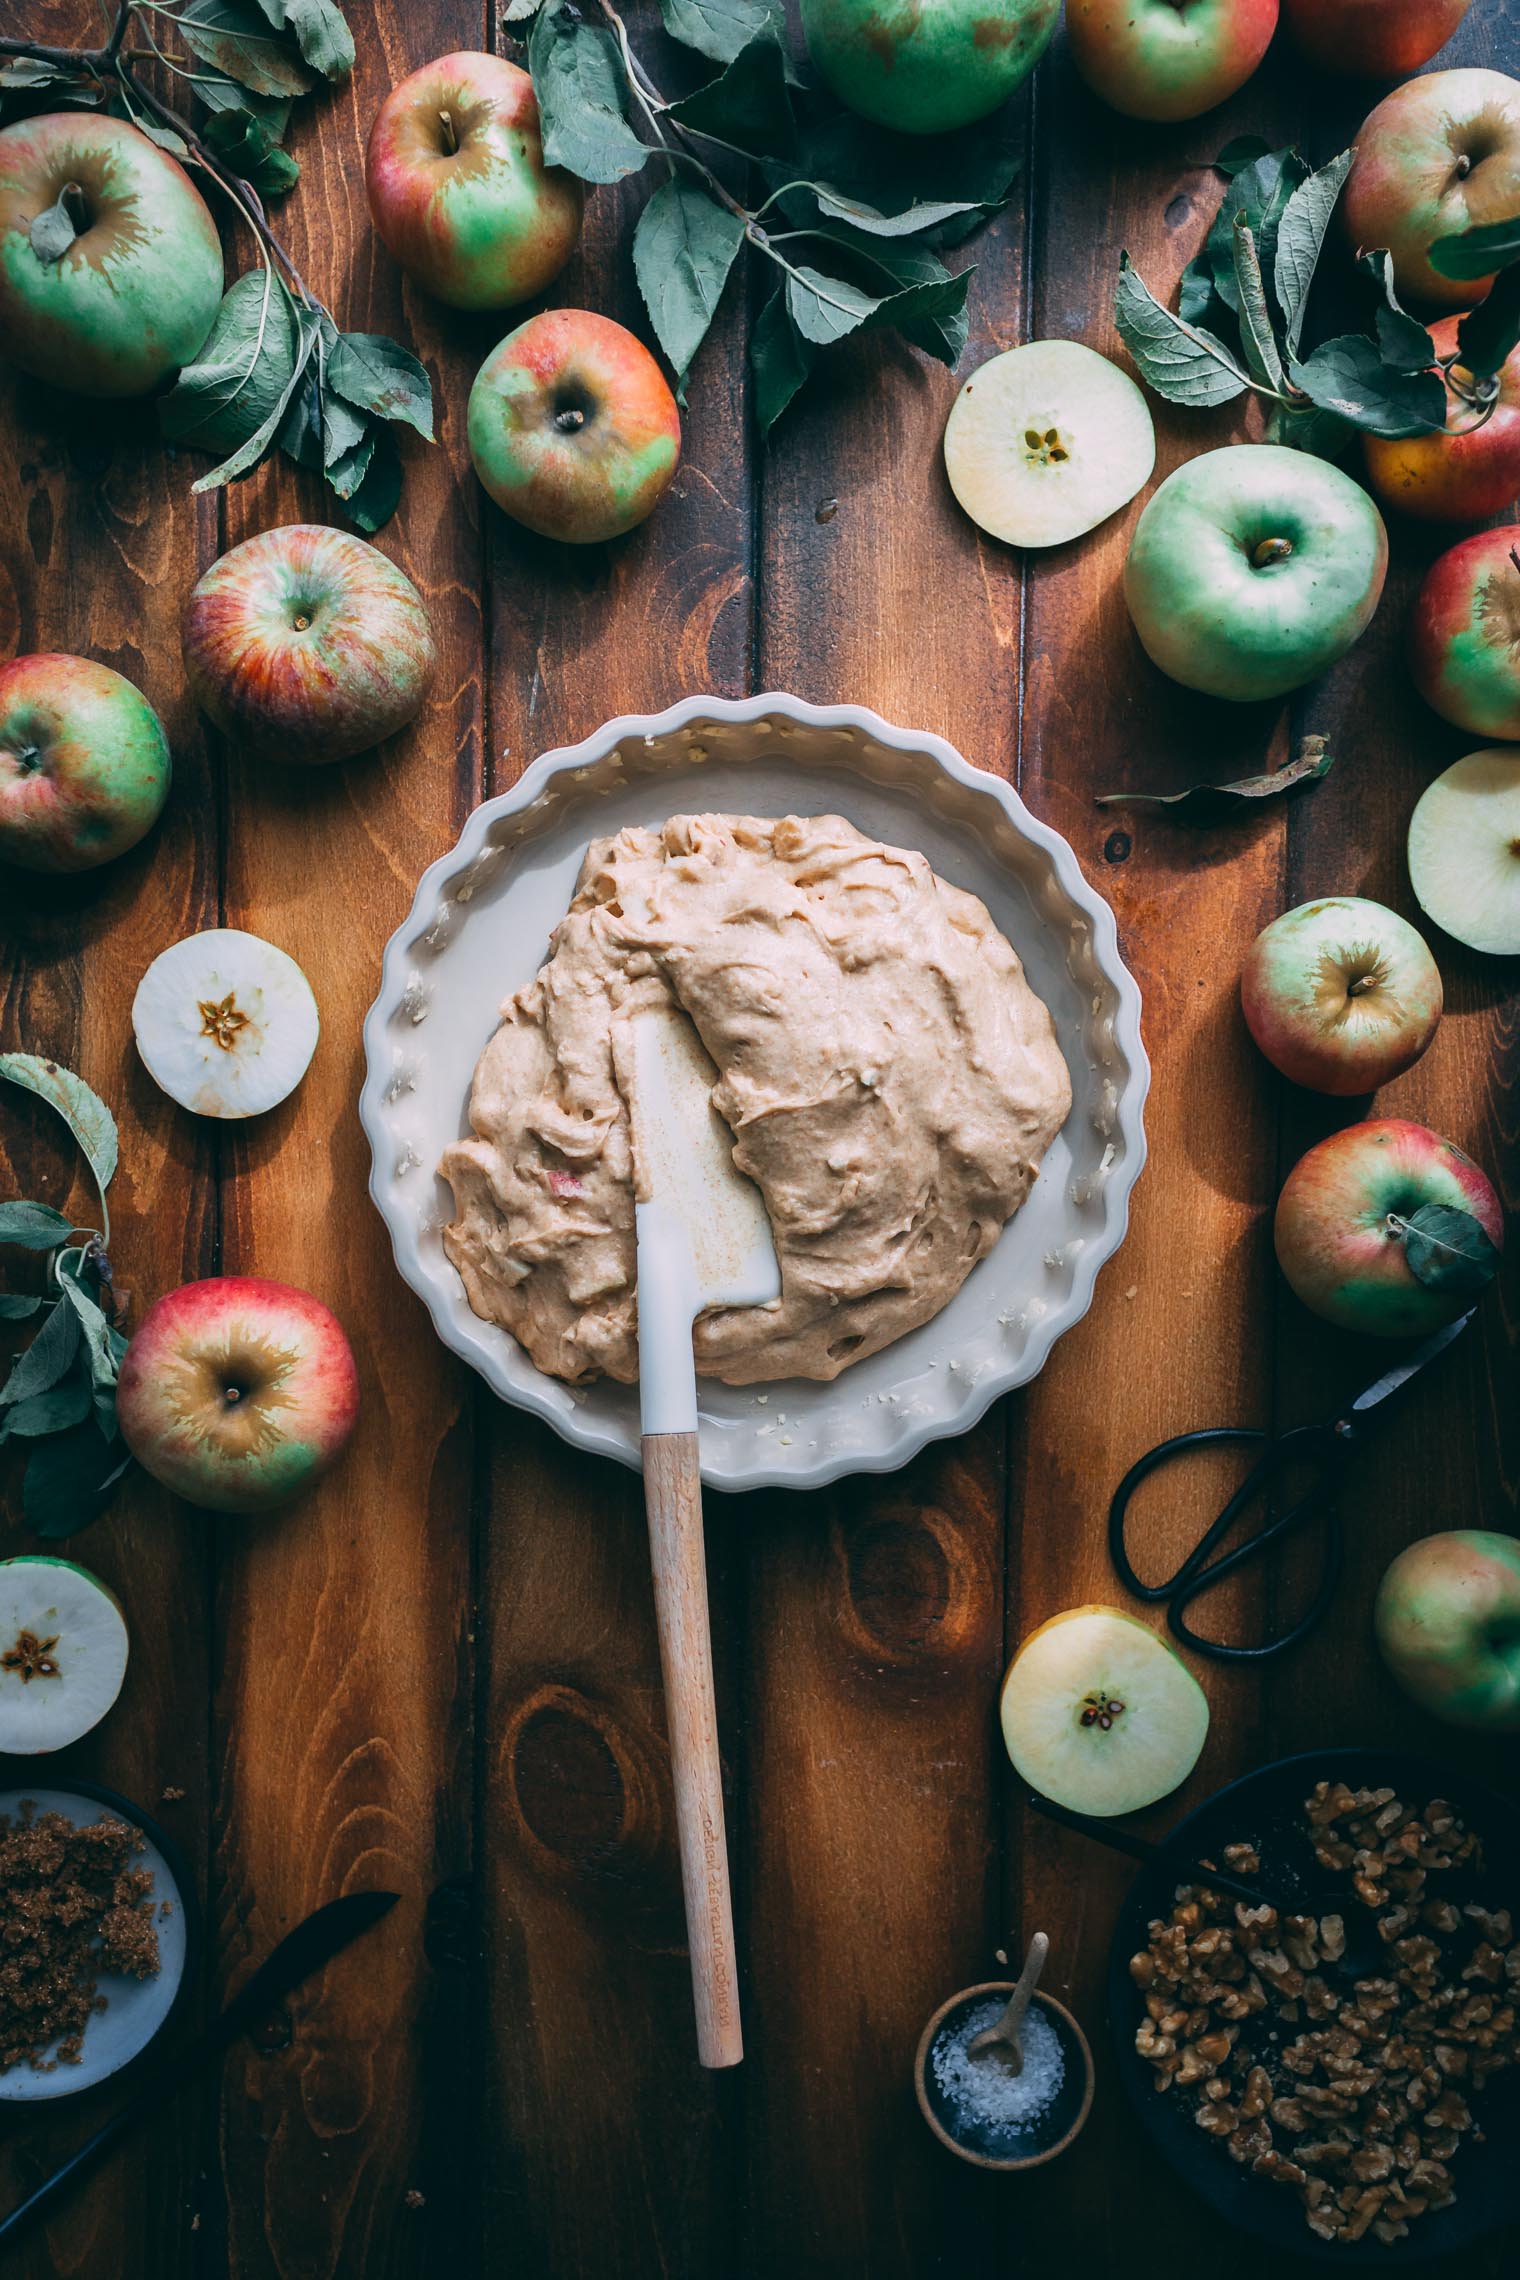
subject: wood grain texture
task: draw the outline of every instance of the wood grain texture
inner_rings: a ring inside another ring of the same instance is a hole
[[[139,1486],[76,1548],[126,1599],[135,1657],[119,1712],[64,1760],[164,1809],[207,1881],[214,2000],[306,1909],[349,1884],[391,1884],[404,1906],[228,2064],[219,2093],[113,2165],[13,2268],[26,2280],[408,2280],[499,2271],[530,2280],[892,2280],[1227,2258],[1242,2280],[1276,2280],[1277,2264],[1216,2222],[1146,2156],[1111,2072],[1101,1979],[1123,1867],[1024,1812],[995,1724],[996,1689],[1010,1647],[1057,1608],[1121,1596],[1103,1550],[1107,1497],[1130,1459],[1162,1435],[1210,1422],[1300,1423],[1373,1374],[1380,1358],[1317,1327],[1280,1287],[1268,1207],[1301,1148],[1356,1113],[1284,1088],[1248,1046],[1234,997],[1242,951],[1267,917],[1321,891],[1369,892],[1412,915],[1401,838],[1417,790],[1468,742],[1421,711],[1404,676],[1404,612],[1439,538],[1397,529],[1387,600],[1364,643],[1292,707],[1217,706],[1165,683],[1133,642],[1116,579],[1138,504],[1080,543],[1037,558],[980,539],[949,498],[938,440],[958,380],[883,335],[837,351],[764,450],[751,440],[745,348],[756,295],[734,286],[693,376],[680,477],[655,518],[612,549],[563,549],[516,529],[475,488],[462,428],[470,378],[505,325],[443,312],[400,281],[363,213],[362,141],[384,90],[447,46],[512,45],[487,0],[349,0],[360,60],[353,84],[297,112],[303,183],[282,212],[297,258],[344,323],[412,338],[435,378],[440,448],[409,447],[406,499],[380,543],[421,587],[439,633],[440,676],[424,720],[376,757],[304,777],[253,768],[202,733],[183,690],[177,611],[196,569],[238,538],[289,519],[342,519],[285,465],[199,503],[142,410],[106,420],[6,378],[0,398],[0,649],[78,648],[139,679],[169,723],[178,776],[168,812],[143,850],[73,886],[0,888],[4,1040],[56,1053],[98,1084],[122,1119],[115,1257],[136,1300],[223,1267],[295,1280],[334,1305],[360,1357],[362,1425],[346,1464],[313,1500],[275,1522],[206,1522]],[[1115,914],[1145,1001],[1150,1153],[1127,1242],[1035,1386],[896,1474],[812,1495],[708,1499],[707,1562],[748,2057],[729,2075],[697,2066],[667,1732],[640,1484],[496,1402],[438,1346],[365,1199],[357,1034],[386,938],[475,800],[612,715],[755,686],[860,702],[945,735],[1064,832]],[[1313,92],[1280,56],[1219,114],[1174,130],[1118,122],[1079,88],[1059,41],[1014,113],[1029,144],[1023,193],[974,248],[970,364],[1022,338],[1071,334],[1106,348],[1119,247],[1164,291],[1203,237],[1220,182],[1201,162],[1246,130],[1331,156],[1365,107],[1355,87]],[[1204,1669],[1214,1724],[1197,1773],[1151,1828],[1252,1762],[1337,1737],[1443,1744],[1383,1676],[1367,1635],[1372,1589],[1398,1545],[1444,1525],[1520,1526],[1514,1262],[1479,1322],[1359,1465],[1345,1500],[1349,1559],[1331,1627],[1262,1675]],[[1093,2118],[1070,2154],[1018,2182],[970,2172],[931,2141],[908,2070],[923,2020],[954,1987],[995,1975],[1037,1927],[1053,1938],[1045,1984],[1084,2021],[1099,2069]],[[294,1101],[258,1126],[213,1140],[161,1100],[135,1062],[127,1008],[148,958],[179,934],[223,920],[267,934],[307,968],[324,1017],[319,1056]],[[1511,971],[1440,943],[1449,1009],[1433,1050],[1384,1099],[1471,1148],[1515,1203],[1520,1030]],[[1283,757],[1308,728],[1331,736],[1337,771],[1289,811],[1203,835],[1092,800],[1119,786],[1165,789]],[[582,248],[547,298],[642,324],[627,245],[644,184],[592,192]],[[72,1161],[42,1110],[0,1100],[0,1184],[61,1197]],[[110,2095],[0,2135],[0,2196],[21,2191],[115,2102]],[[1173,1561],[1218,1503],[1227,1468],[1136,1506],[1146,1567]],[[1248,1575],[1206,1613],[1223,1627],[1276,1618],[1310,1579],[1311,1543],[1277,1579]],[[1520,60],[1520,0],[1478,0],[1442,63]],[[1230,409],[1158,416],[1159,473],[1242,430]],[[27,21],[43,38],[84,36],[89,0],[40,0]],[[678,71],[641,0],[629,15],[672,86]],[[1515,2237],[1463,2265],[1478,2280],[1510,2269]]]

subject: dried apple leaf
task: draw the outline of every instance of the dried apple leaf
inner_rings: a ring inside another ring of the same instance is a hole
[[[1097,796],[1099,806],[1135,806],[1167,811],[1170,819],[1192,825],[1205,825],[1255,812],[1264,801],[1319,781],[1328,774],[1335,761],[1324,737],[1312,735],[1303,739],[1296,757],[1279,770],[1223,784],[1200,783],[1175,794],[1120,792]]]
[[[1389,1214],[1389,1230],[1403,1237],[1406,1258],[1413,1275],[1426,1286],[1465,1295],[1482,1290],[1497,1272],[1500,1253],[1475,1215],[1454,1206],[1429,1204],[1409,1215]]]

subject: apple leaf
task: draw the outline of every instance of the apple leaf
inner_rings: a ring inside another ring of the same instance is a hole
[[[45,266],[50,266],[60,260],[73,244],[79,234],[74,217],[69,210],[70,192],[77,194],[77,186],[71,183],[64,186],[54,203],[35,215],[30,224],[28,234],[31,249],[37,260]]]
[[[669,107],[669,118],[688,130],[757,155],[778,158],[790,156],[796,147],[796,129],[788,90],[786,55],[774,33],[766,30],[746,44],[715,79]]]
[[[709,327],[744,236],[744,220],[720,204],[698,183],[677,172],[653,194],[640,215],[633,238],[633,258],[637,279],[659,343],[678,377],[684,376]]]
[[[30,1456],[23,1481],[23,1509],[26,1522],[35,1533],[55,1540],[70,1535],[98,1518],[117,1484],[132,1466],[131,1456],[121,1457],[118,1443],[106,1440],[96,1424],[87,1419],[66,1431],[39,1443]]]
[[[269,126],[244,104],[214,110],[202,129],[204,141],[233,174],[251,183],[264,199],[278,197],[288,191],[300,177],[299,163],[280,147]]]
[[[339,333],[330,349],[326,369],[326,388],[349,404],[384,419],[408,423],[429,442],[433,440],[433,398],[428,372],[414,355],[385,336],[360,333]]]
[[[66,1430],[92,1414],[93,1394],[89,1374],[71,1368],[58,1383],[0,1411],[0,1440],[37,1438]]]
[[[1434,344],[1425,326],[1405,311],[1397,296],[1392,257],[1384,248],[1360,253],[1357,264],[1382,296],[1376,314],[1377,339],[1383,362],[1401,372],[1417,372],[1431,369],[1437,360]]]
[[[978,202],[963,200],[924,200],[895,213],[886,213],[821,181],[807,186],[823,213],[869,235],[892,238],[913,235],[935,228],[957,217],[980,214],[985,210]]]
[[[1415,1277],[1429,1287],[1467,1295],[1485,1288],[1497,1271],[1501,1255],[1479,1220],[1472,1214],[1457,1207],[1429,1203],[1408,1216],[1390,1212],[1387,1223],[1390,1232],[1404,1239],[1406,1260]]]
[[[0,1243],[37,1251],[50,1251],[63,1246],[74,1231],[73,1222],[45,1204],[19,1200],[0,1203]]]
[[[26,1053],[0,1053],[0,1076],[44,1100],[67,1124],[88,1163],[102,1201],[118,1164],[119,1147],[117,1129],[110,1109],[82,1079],[52,1060]]]
[[[1457,281],[1477,281],[1520,258],[1520,215],[1436,239],[1430,249],[1430,265],[1440,274]]]
[[[296,338],[290,374],[263,420],[224,461],[192,483],[192,494],[204,494],[250,473],[274,442],[302,376],[315,355],[320,332],[309,309],[296,312]]]
[[[1279,770],[1220,785],[1202,782],[1176,794],[1121,792],[1097,796],[1098,806],[1144,807],[1168,811],[1169,819],[1191,825],[1205,825],[1260,811],[1264,802],[1324,779],[1335,763],[1323,736],[1304,737],[1296,757]]]
[[[616,41],[608,28],[580,20],[563,0],[546,0],[534,22],[528,43],[528,60],[541,114],[544,157],[549,163],[563,165],[585,181],[611,183],[641,169],[650,154],[624,117],[624,80]]]
[[[1502,269],[1486,297],[1459,321],[1458,350],[1460,361],[1476,380],[1495,378],[1520,341],[1520,262]]]
[[[1234,224],[1234,262],[1240,311],[1240,335],[1248,366],[1257,385],[1280,391],[1285,375],[1274,334],[1254,235],[1244,214],[1237,214]]]
[[[1022,152],[995,119],[946,139],[890,135],[843,111],[818,117],[806,111],[800,130],[798,165],[766,169],[766,186],[774,195],[802,174],[805,185],[779,203],[799,227],[810,223],[817,186],[887,218],[902,216],[914,207],[934,202],[958,209],[935,224],[919,220],[914,230],[940,246],[957,242],[1005,203],[1022,164]],[[865,227],[855,215],[838,216],[858,229]]]
[[[6,1410],[58,1385],[72,1364],[80,1343],[81,1327],[77,1314],[61,1301],[51,1308],[41,1329],[14,1362],[0,1390],[0,1418]]]
[[[881,296],[873,296],[842,279],[824,274],[811,266],[799,265],[787,275],[785,288],[788,313],[801,336],[817,345],[828,345],[859,329],[881,306]]]
[[[254,94],[287,98],[307,93],[316,83],[317,74],[305,64],[296,39],[289,30],[276,27],[257,0],[192,0],[174,14],[174,26],[191,53]]]
[[[169,441],[215,452],[234,451],[259,429],[287,395],[296,370],[299,327],[294,304],[271,266],[240,277],[226,293],[211,331],[195,362],[183,368],[172,390],[159,403],[160,428]]]
[[[950,276],[937,262],[933,265],[941,274],[904,284],[900,290],[884,298],[867,322],[868,329],[896,329],[915,346],[952,369],[965,346],[968,330],[966,303],[975,267]]]
[[[1274,290],[1284,319],[1286,348],[1290,357],[1298,357],[1309,294],[1331,218],[1353,162],[1355,152],[1349,149],[1293,188],[1283,207],[1276,233],[1273,267]]]
[[[393,427],[386,423],[372,430],[374,447],[368,459],[363,479],[348,502],[350,517],[361,530],[372,533],[389,521],[399,503],[402,479],[402,465]]]
[[[1364,335],[1348,334],[1323,343],[1301,362],[1290,358],[1289,377],[1319,407],[1334,412],[1366,432],[1394,438],[1444,430],[1446,403],[1444,384],[1435,372],[1402,372],[1385,365],[1376,344]]]
[[[1115,320],[1120,334],[1142,376],[1163,398],[1197,408],[1218,405],[1234,398],[1250,387],[1250,380],[1222,339],[1172,312],[1156,299],[1133,266],[1127,252],[1122,253],[1115,303]]]
[[[763,32],[781,36],[785,15],[780,0],[660,0],[660,12],[666,30],[673,38],[720,64],[731,64],[745,46]]]
[[[790,315],[784,283],[777,286],[755,323],[750,346],[750,360],[754,386],[756,419],[762,435],[766,434],[787,408],[807,378],[816,353],[813,344],[799,332]]]
[[[253,0],[257,10],[271,27],[293,33],[302,61],[329,81],[341,80],[351,71],[355,58],[353,37],[335,0]]]
[[[1229,179],[1199,260],[1221,300],[1238,316],[1239,308],[1234,259],[1234,226],[1237,215],[1243,215],[1254,236],[1264,276],[1271,278],[1274,269],[1277,238],[1282,215],[1299,185],[1307,178],[1308,168],[1296,149],[1269,152],[1239,168]]]
[[[502,21],[507,23],[523,21],[537,13],[542,0],[506,0],[506,4],[498,10]]]
[[[28,1319],[40,1309],[44,1302],[40,1296],[0,1292],[0,1321],[16,1321]]]
[[[0,63],[0,88],[28,92],[52,86],[68,84],[72,75],[68,67],[60,63],[24,56],[7,59]]]
[[[1270,144],[1258,134],[1248,133],[1232,139],[1219,153],[1211,163],[1213,169],[1230,179],[1260,159],[1270,154]]]

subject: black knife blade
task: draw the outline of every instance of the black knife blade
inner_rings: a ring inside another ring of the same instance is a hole
[[[0,2222],[0,2247],[13,2243],[54,2206],[74,2184],[252,2026],[264,2014],[390,1912],[400,1895],[378,1890],[346,1894],[316,1910],[278,1943],[220,2014],[183,2052],[169,2059],[138,2086],[131,2101]]]

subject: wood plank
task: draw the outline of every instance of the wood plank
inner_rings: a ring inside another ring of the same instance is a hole
[[[489,1972],[488,2132],[494,2154],[484,2181],[487,2268],[603,2276],[720,2271],[734,2254],[734,2173],[743,2083],[698,2069],[641,1488],[632,1474],[568,1450],[535,1421],[486,1401],[488,1511],[482,1547],[481,1887]],[[583,737],[611,715],[657,709],[690,692],[744,693],[750,640],[750,487],[741,312],[728,304],[692,375],[680,474],[650,521],[614,546],[573,549],[537,539],[483,504],[490,602],[490,789],[504,788],[539,751]],[[550,293],[555,305],[597,309],[649,337],[628,254],[633,219],[657,177],[590,193],[581,248]],[[721,1740],[726,1760],[740,1747],[733,1714],[739,1637],[722,1505],[709,1515],[709,1571]],[[627,11],[642,54],[656,54],[653,4]],[[740,1819],[731,1796],[727,1816],[738,1875]]]
[[[157,1293],[210,1268],[215,1246],[214,1149],[204,1129],[166,1103],[136,1059],[130,1005],[144,967],[170,940],[217,919],[215,797],[200,728],[184,689],[177,629],[182,580],[215,553],[215,510],[190,498],[185,474],[162,451],[151,406],[102,407],[40,388],[0,363],[0,526],[8,536],[0,582],[0,656],[39,650],[84,654],[116,668],[144,690],[166,724],[175,773],[166,813],[146,841],[114,865],[64,881],[3,874],[3,1045],[53,1056],[80,1072],[112,1106],[121,1134],[121,1165],[111,1191],[114,1269],[136,1321]],[[206,1644],[211,1565],[206,1530],[140,1474],[126,1482],[107,1516],[60,1547],[106,1580],[122,1599],[132,1641],[128,1677],[116,1710],[94,1734],[47,1762],[4,1760],[3,1780],[83,1777],[104,1782],[159,1816],[187,1856],[193,1889],[204,1889],[207,1787]],[[190,2272],[199,2151],[193,2115],[114,2162],[7,2265],[22,2280],[66,2270],[73,2280],[110,2280],[129,2268],[175,2276]],[[42,1196],[96,1223],[96,1207],[76,1153],[53,1114],[7,1086],[0,1101],[0,1193]],[[0,2147],[0,2207],[8,2207],[121,2104],[121,2090],[110,2085],[43,2112],[31,2111]],[[2,1475],[8,1553],[52,1549],[21,1522],[20,1465],[8,1451]],[[49,7],[37,36],[64,40],[88,36],[93,18],[82,3]],[[7,1285],[22,1282],[21,1254],[6,1254]]]
[[[1286,860],[1281,817],[1204,835],[1135,810],[1098,809],[1095,795],[1114,789],[1175,790],[1201,777],[1253,772],[1286,756],[1290,724],[1281,706],[1228,706],[1182,690],[1149,665],[1131,629],[1121,590],[1122,563],[1143,499],[1086,539],[1027,563],[1027,657],[1021,787],[1031,806],[1068,836],[1088,876],[1115,908],[1123,951],[1141,988],[1152,1081],[1146,1115],[1149,1154],[1123,1250],[1100,1275],[1092,1314],[1058,1347],[1016,1418],[1007,1647],[1054,1613],[1089,1600],[1130,1605],[1108,1562],[1104,1532],[1109,1497],[1129,1463],[1160,1438],[1203,1424],[1267,1422],[1271,1397],[1265,1336],[1275,1292],[1264,1211],[1275,1184],[1277,1093],[1238,1016],[1239,961],[1258,928],[1281,907]],[[1085,91],[1059,44],[1040,77],[1033,335],[1071,335],[1124,360],[1111,316],[1121,246],[1164,299],[1203,237],[1224,185],[1197,162],[1241,131],[1291,139],[1281,73],[1272,69],[1210,118],[1163,130],[1117,119]],[[1220,2244],[1217,2222],[1154,2165],[1108,2066],[1103,1983],[1114,1914],[1129,1875],[1122,1862],[1028,1814],[1011,1777],[1005,1790],[1015,1832],[1012,1886],[1023,1938],[1039,1925],[1053,1937],[1047,1982],[1086,2024],[1099,2069],[1095,2108],[1077,2148],[1027,2183],[1027,2239],[1037,2265],[1102,2256],[1150,2209],[1178,2263]],[[1272,1754],[1252,1674],[1192,1660],[1213,1709],[1209,1741],[1192,1780],[1146,1818],[1158,1831],[1237,1770]],[[1219,1506],[1239,1459],[1203,1459],[1136,1498],[1131,1535],[1142,1574],[1169,1573]],[[1207,415],[1179,413],[1156,401],[1157,480],[1196,453],[1240,438],[1238,406]],[[1197,1618],[1223,1638],[1247,1636],[1261,1614],[1259,1582],[1249,1575],[1212,1596]]]
[[[382,944],[407,911],[419,871],[452,842],[479,789],[482,694],[478,524],[461,429],[472,355],[458,323],[404,283],[371,231],[363,191],[363,147],[375,109],[394,81],[441,49],[481,44],[485,20],[476,0],[447,0],[422,16],[361,1],[349,9],[359,60],[351,82],[299,114],[292,140],[304,177],[280,215],[298,265],[344,325],[411,340],[435,379],[440,448],[407,443],[403,508],[377,542],[417,583],[432,614],[441,666],[421,721],[375,756],[308,773],[259,766],[227,752],[226,915],[286,947],[311,978],[324,1031],[313,1069],[288,1107],[231,1138],[225,1169],[223,1264],[309,1287],[333,1306],[353,1342],[361,1375],[360,1426],[343,1464],[313,1497],[273,1523],[221,1525],[216,1639],[215,1927],[228,1986],[313,1906],[344,1889],[382,1884],[403,1895],[395,1915],[290,2002],[290,2025],[228,2060],[222,2116],[227,2271],[234,2275],[397,2275],[470,2265],[475,2148],[467,2017],[458,1971],[431,1972],[424,1954],[424,1909],[435,1886],[469,1869],[471,1816],[472,1381],[444,1352],[419,1305],[398,1283],[384,1230],[364,1195],[369,1159],[354,1109],[361,1079],[360,1021],[377,987]],[[226,543],[287,521],[342,522],[330,495],[282,462],[226,496]]]
[[[748,1748],[739,1787],[747,1828],[750,2076],[747,2149],[753,2266],[758,2272],[910,2274],[933,2269],[948,2240],[972,2270],[991,2263],[1003,2224],[993,2198],[975,2194],[926,2131],[911,2098],[911,2062],[925,2018],[954,1988],[997,1973],[993,1952],[1008,1936],[998,1908],[993,1703],[1000,1670],[1005,1419],[996,1413],[970,1435],[930,1450],[892,1479],[849,1482],[836,1492],[748,1500],[738,1528],[746,1569]],[[948,493],[938,447],[957,379],[893,339],[869,338],[833,353],[776,435],[763,464],[758,682],[816,700],[866,702],[891,720],[940,732],[980,765],[1013,774],[1019,711],[1021,599],[1017,577],[983,551]],[[969,365],[1016,338],[1021,323],[1023,240],[1017,209],[975,243]]]

